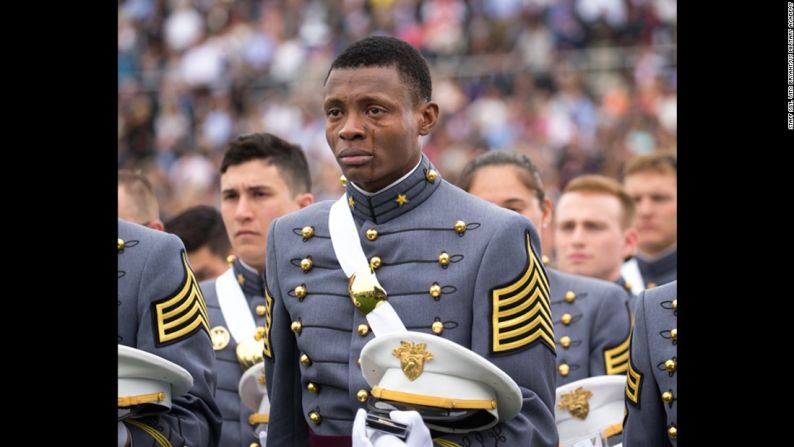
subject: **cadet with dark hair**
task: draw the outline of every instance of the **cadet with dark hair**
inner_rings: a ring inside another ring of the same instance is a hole
[[[628,367],[627,359],[630,331],[630,318],[627,295],[620,287],[609,282],[577,275],[567,274],[547,267],[551,298],[551,306],[558,348],[557,355],[558,386],[589,377],[608,374],[625,374]],[[463,170],[460,182],[463,189],[494,204],[516,211],[529,219],[538,227],[546,224],[551,217],[552,203],[545,194],[540,174],[527,155],[500,151],[486,153],[469,162]]]
[[[127,221],[140,224],[156,230],[162,231],[164,227],[159,215],[159,207],[157,197],[151,183],[141,172],[124,169],[118,170],[118,217]]]
[[[221,164],[221,215],[235,256],[231,268],[215,279],[201,283],[213,327],[210,331],[217,358],[218,387],[216,397],[224,418],[221,445],[249,447],[259,441],[249,417],[252,413],[242,402],[238,393],[238,383],[244,371],[263,360],[265,326],[271,317],[266,311],[264,277],[268,229],[273,219],[311,204],[314,199],[310,192],[311,182],[305,155],[300,147],[271,134],[257,133],[239,136],[230,143]]]
[[[668,447],[677,445],[677,321],[677,280],[665,285],[644,291],[637,297],[635,325],[631,341],[630,365],[627,377],[625,398],[627,411],[624,421],[624,436],[623,445],[627,447]]]
[[[393,37],[367,37],[351,45],[334,60],[325,81],[323,108],[326,118],[326,139],[345,176],[346,194],[338,200],[322,202],[274,221],[268,238],[266,298],[270,320],[265,332],[265,368],[271,405],[268,444],[278,446],[350,446],[354,415],[372,399],[387,399],[386,393],[403,401],[435,408],[436,413],[454,413],[454,401],[435,388],[423,396],[369,387],[358,365],[359,354],[376,330],[350,300],[357,300],[357,292],[348,289],[350,278],[339,262],[359,246],[365,272],[374,272],[406,329],[437,335],[470,349],[510,375],[520,388],[523,399],[520,414],[487,430],[462,434],[433,433],[438,445],[468,445],[484,438],[509,445],[556,446],[558,438],[554,422],[555,376],[555,344],[549,305],[548,281],[540,259],[538,234],[530,220],[469,195],[444,180],[421,150],[421,138],[429,134],[438,122],[439,107],[432,99],[429,65],[415,48]],[[469,401],[474,410],[489,402]]]
[[[221,413],[213,398],[216,384],[214,369],[214,357],[210,342],[207,309],[195,277],[190,267],[183,245],[176,236],[154,230],[118,219],[118,343],[149,352],[177,364],[189,372],[193,378],[193,386],[187,394],[173,398],[170,412],[126,419],[122,422],[126,431],[120,429],[119,445],[126,445],[143,446],[165,445],[218,446],[221,428]]]
[[[192,267],[198,280],[202,281],[216,278],[228,269],[227,260],[231,252],[231,248],[221,214],[218,210],[209,206],[201,205],[189,208],[178,214],[165,223],[165,231],[175,234],[183,241]]]

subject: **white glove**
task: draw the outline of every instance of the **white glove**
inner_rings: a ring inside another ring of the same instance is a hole
[[[405,443],[395,436],[382,433],[365,427],[366,411],[359,408],[354,421],[352,436],[353,447],[432,447],[432,441],[429,430],[423,422],[418,412],[414,411],[399,411],[395,410],[390,412],[390,418],[395,421],[407,425],[410,431]]]
[[[127,429],[123,422],[119,421],[117,426],[118,440],[118,447],[126,447],[129,435],[129,434]]]
[[[264,447],[266,446],[267,432],[267,425],[264,425],[264,427],[260,432],[259,430],[258,436],[260,443],[260,447]]]

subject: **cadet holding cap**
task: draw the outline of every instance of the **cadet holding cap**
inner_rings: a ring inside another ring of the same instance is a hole
[[[270,446],[350,446],[354,417],[378,393],[380,401],[397,402],[393,388],[370,386],[358,363],[363,346],[379,331],[365,308],[378,315],[385,298],[409,331],[423,333],[434,341],[448,340],[483,357],[516,381],[521,396],[516,416],[495,422],[488,397],[460,397],[464,400],[488,401],[486,407],[476,409],[479,432],[447,433],[431,427],[434,443],[444,446],[467,445],[480,438],[511,445],[556,446],[558,437],[554,423],[555,347],[547,277],[540,259],[538,234],[529,219],[475,198],[445,181],[421,150],[421,138],[429,134],[438,122],[439,106],[431,100],[431,80],[427,63],[415,48],[395,38],[375,36],[355,42],[334,60],[325,83],[326,139],[345,176],[346,194],[337,201],[322,202],[274,220],[269,233],[267,250],[266,299],[271,319],[265,333],[265,369],[271,406],[267,440]],[[369,264],[353,275],[341,266],[337,249],[344,251],[346,244],[335,243],[332,234],[341,208],[353,223],[352,238]],[[378,275],[367,293],[358,282],[368,269]],[[449,409],[442,408],[436,416],[444,418]]]
[[[216,378],[213,369],[214,358],[208,332],[207,309],[181,241],[175,236],[118,219],[118,324],[119,362],[119,417],[119,445],[149,446],[164,445],[217,446],[221,424],[220,412],[213,398]],[[192,387],[188,384],[192,376]]]

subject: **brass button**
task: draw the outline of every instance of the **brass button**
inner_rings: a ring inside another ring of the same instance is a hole
[[[570,371],[570,367],[567,364],[563,363],[559,365],[558,370],[560,374],[560,375],[564,377],[568,375]]]
[[[571,291],[567,291],[564,297],[565,302],[571,303],[575,301],[576,296],[575,292]]]
[[[676,369],[676,361],[672,359],[665,361],[665,367],[668,372],[674,372]]]
[[[671,338],[673,342],[677,342],[677,328],[674,328],[670,330],[670,332]]]
[[[442,294],[442,290],[439,284],[437,283],[433,283],[429,290],[430,295],[434,298],[439,298]]]
[[[312,362],[308,355],[304,353],[303,355],[302,353],[299,359],[300,363],[304,366],[310,366]]]
[[[297,334],[300,334],[302,329],[302,323],[299,321],[293,321],[290,327],[293,332]]]
[[[444,327],[443,323],[439,321],[435,321],[432,325],[432,331],[436,334],[441,334],[443,331]]]
[[[656,287],[657,285],[656,283],[652,282],[648,282],[646,286],[647,289],[652,289]]]
[[[377,229],[371,228],[366,231],[366,236],[368,240],[373,241],[377,239],[378,235]]]
[[[228,255],[226,259],[227,264],[231,265],[232,264],[236,261],[236,256],[234,255]]]
[[[300,298],[304,298],[307,294],[307,288],[303,285],[298,285],[294,290],[296,297]]]
[[[568,348],[571,344],[571,338],[568,336],[564,336],[560,339],[560,343],[563,348]]]
[[[314,231],[313,227],[309,226],[306,226],[302,228],[301,232],[302,236],[306,239],[310,238],[314,235]]]
[[[312,382],[308,382],[307,386],[307,390],[312,393],[317,393],[319,390],[318,386]]]
[[[378,269],[382,264],[382,262],[381,258],[377,256],[373,256],[370,261],[370,266],[374,271],[374,269]]]
[[[460,220],[459,220],[454,223],[454,230],[459,234],[464,234],[466,230],[466,225],[464,221]]]
[[[666,391],[664,392],[663,392],[661,397],[664,402],[669,403],[673,401],[674,397],[672,392],[670,391]]]
[[[302,259],[300,263],[301,269],[306,272],[307,272],[312,268],[313,264],[312,260],[309,257]]]
[[[430,170],[427,170],[425,176],[427,181],[433,184],[438,177],[438,172],[432,169],[428,169]]]
[[[260,444],[256,442],[251,442],[253,443],[249,444],[249,447],[260,447]]]
[[[624,287],[627,290],[631,290],[632,286],[630,282],[625,280]]]
[[[677,299],[674,299],[672,302],[672,308],[675,312],[677,309]]]
[[[564,313],[561,318],[561,322],[566,326],[570,324],[572,320],[572,317],[570,313]]]
[[[340,175],[340,182],[342,186],[347,186],[345,185],[349,182],[348,181],[346,177],[347,176],[342,175],[341,177]]]
[[[667,431],[668,435],[671,439],[676,439],[677,437],[677,429],[674,425],[670,427],[669,427]]]
[[[309,418],[312,423],[316,425],[319,425],[322,419],[320,414],[316,411],[313,411],[309,413]]]
[[[360,367],[361,363],[361,358],[359,357],[356,362],[358,364],[356,365]]]
[[[361,337],[366,336],[369,332],[369,326],[366,324],[359,324],[357,328],[357,332]]]
[[[123,250],[125,246],[125,241],[120,238],[118,238],[117,241],[118,251],[119,251]]]
[[[266,333],[265,327],[261,327],[261,326],[256,328],[255,336],[255,340],[259,341],[263,339]]]
[[[368,393],[365,389],[361,389],[357,392],[356,397],[358,401],[363,403],[367,401],[368,397]]]
[[[257,305],[255,309],[256,314],[259,316],[264,316],[266,313],[266,306],[262,305]]]
[[[448,253],[444,252],[443,252],[438,256],[438,261],[440,265],[445,266],[449,265],[450,261],[450,257]]]
[[[550,262],[550,258],[546,255],[542,255],[541,259],[544,266],[548,265]]]

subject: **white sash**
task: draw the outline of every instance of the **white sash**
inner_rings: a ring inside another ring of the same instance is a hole
[[[235,276],[233,268],[229,268],[227,271],[217,278],[215,284],[218,301],[229,331],[235,342],[239,344],[242,340],[252,338],[256,331],[256,325],[248,303]]]
[[[331,207],[328,220],[330,236],[335,254],[345,275],[349,278],[361,267],[370,265],[362,249],[360,240],[347,199],[347,194],[343,194]],[[365,316],[375,337],[393,332],[403,332],[407,331],[399,316],[386,300]]]
[[[645,286],[636,258],[632,257],[631,259],[623,264],[620,271],[621,276],[630,283],[632,294],[637,295],[645,289]]]

